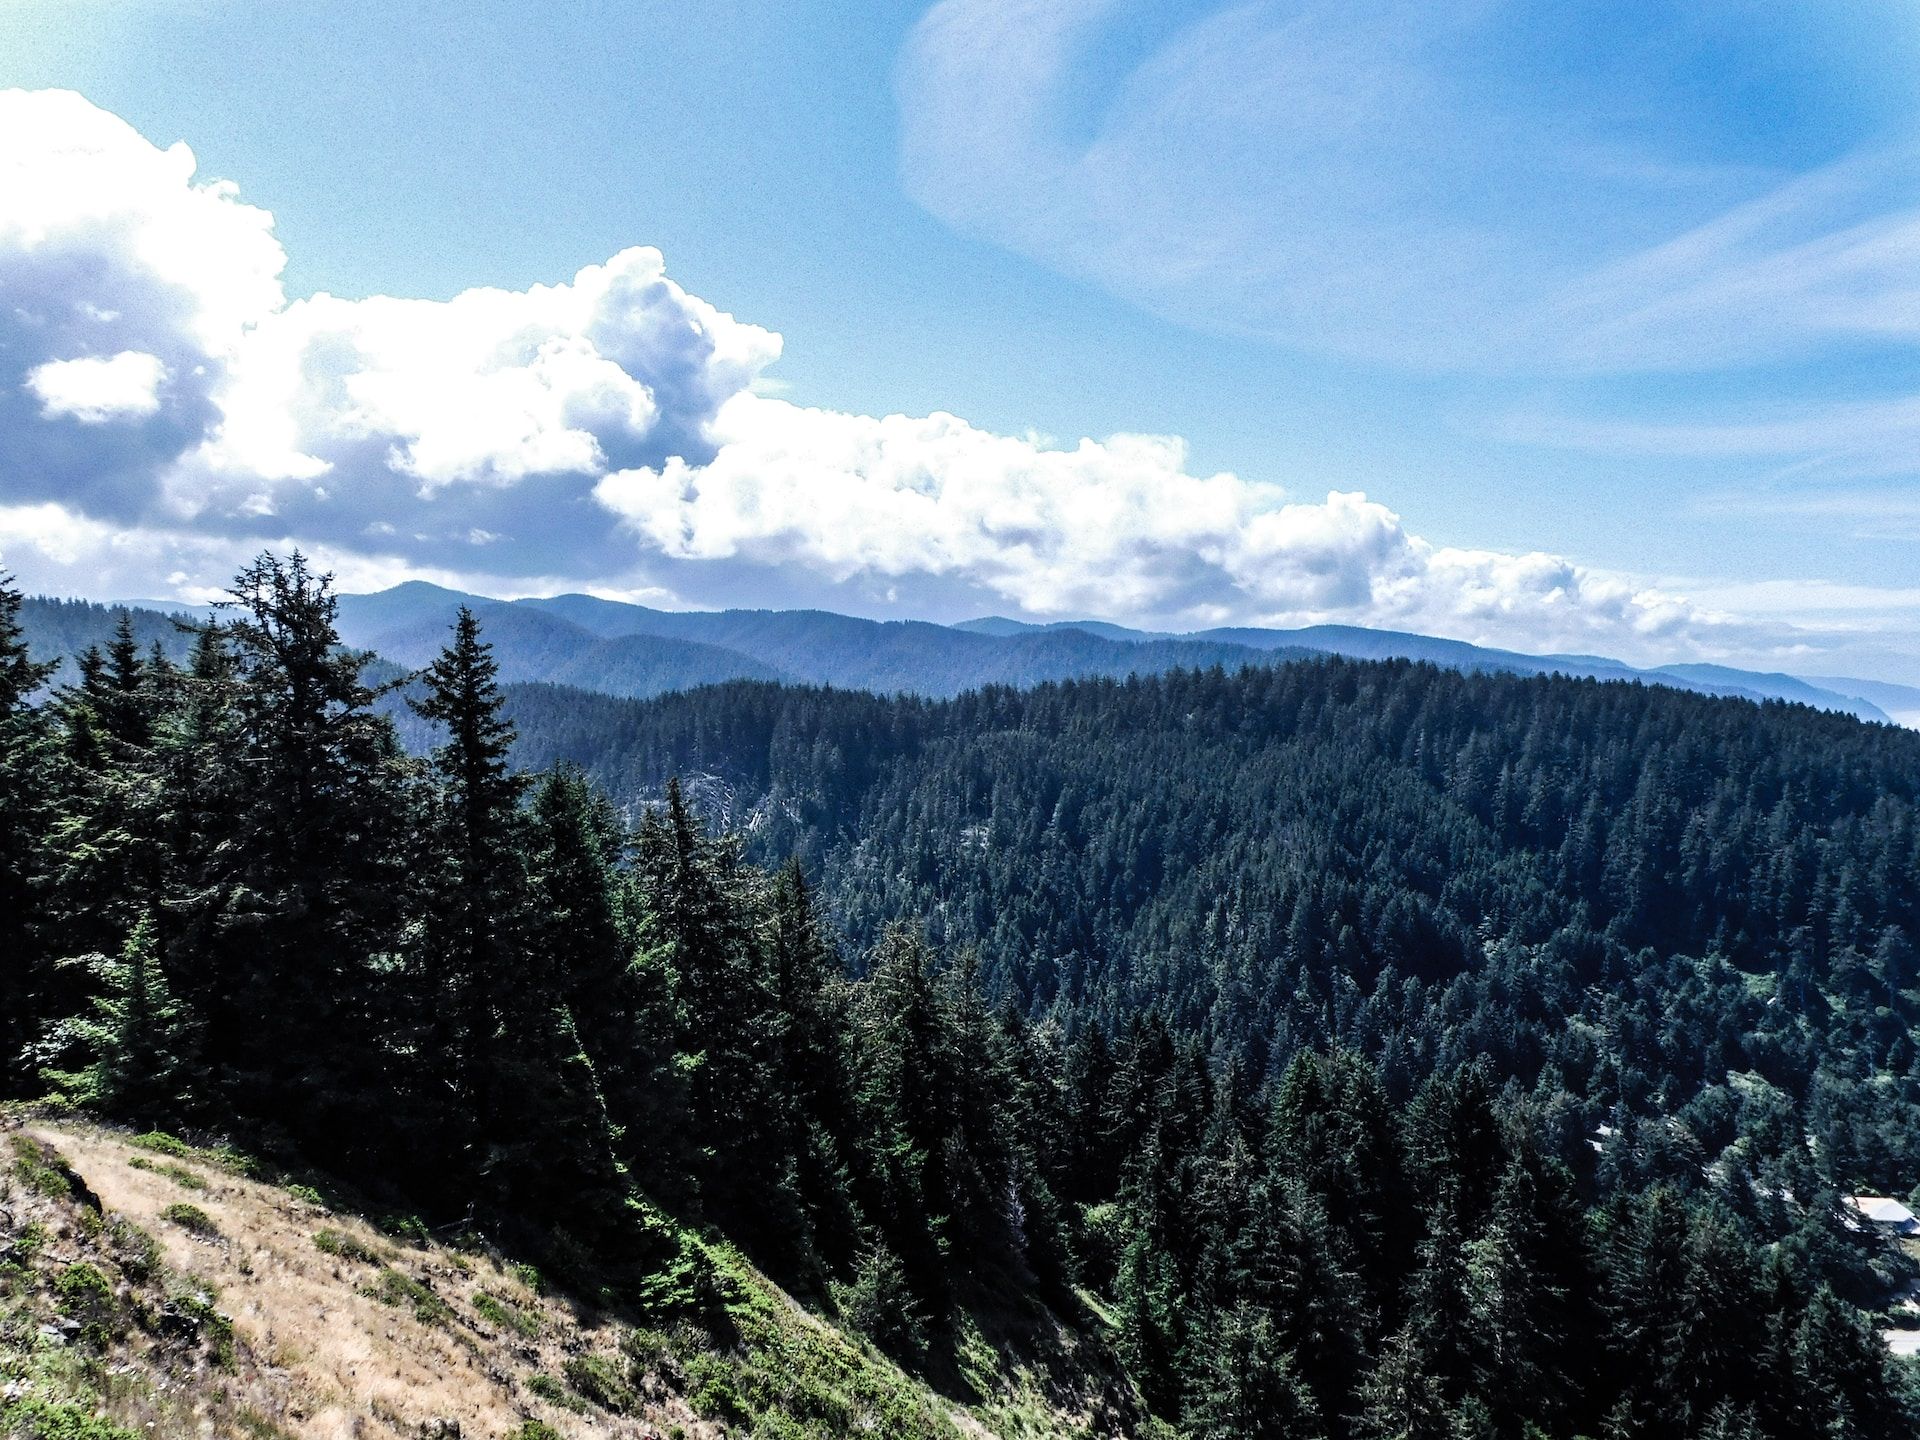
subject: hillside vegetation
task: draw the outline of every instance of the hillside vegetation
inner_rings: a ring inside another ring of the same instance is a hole
[[[446,1279],[345,1226],[321,1251],[416,1320],[533,1312],[523,1290],[478,1298],[493,1263],[533,1265],[581,1309],[573,1389],[611,1414],[670,1360],[689,1380],[658,1395],[742,1434],[1082,1433],[1209,1440],[1722,1440],[1908,1436],[1918,1420],[1911,1368],[1887,1350],[1917,1267],[1847,1199],[1910,1190],[1916,1177],[1916,738],[1826,714],[1626,686],[1339,661],[985,692],[942,703],[747,684],[607,708],[618,727],[596,735],[563,689],[537,692],[554,710],[510,706],[478,615],[462,611],[404,700],[432,748],[404,751],[323,576],[264,555],[179,664],[121,633],[45,703],[13,594],[0,587],[0,940],[0,1085],[51,1110],[226,1138],[339,1213],[411,1216],[477,1267]],[[185,1194],[161,1217],[208,1242],[237,1217]],[[525,772],[559,732],[576,738],[619,799],[566,763]],[[695,1372],[739,1397],[715,1421]],[[58,1168],[22,1151],[28,1184]]]
[[[52,1440],[124,1440],[144,1434],[250,1437],[451,1436],[552,1440],[568,1436],[685,1437],[879,1434],[935,1440],[987,1435],[1002,1414],[1025,1414],[1031,1434],[1092,1434],[1007,1378],[978,1415],[914,1382],[878,1352],[807,1313],[733,1252],[714,1252],[732,1290],[719,1334],[683,1323],[659,1329],[636,1325],[600,1297],[572,1295],[459,1225],[432,1235],[413,1216],[362,1217],[332,1185],[297,1182],[229,1148],[197,1149],[163,1133],[132,1135],[39,1114],[0,1123],[7,1158],[0,1187],[0,1433]]]

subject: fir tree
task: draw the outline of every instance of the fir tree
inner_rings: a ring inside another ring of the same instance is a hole
[[[40,895],[33,881],[44,865],[43,846],[53,817],[48,813],[47,775],[50,761],[44,714],[32,701],[56,667],[32,659],[20,623],[22,597],[7,575],[0,575],[0,1088],[16,1094],[27,1075],[26,1049],[46,1017],[47,976],[40,932]]]
[[[202,1027],[189,1007],[176,997],[159,961],[152,918],[144,915],[135,924],[117,958],[94,956],[84,960],[99,985],[91,1016],[63,1021],[50,1040],[56,1053],[75,1045],[91,1058],[77,1073],[49,1068],[43,1077],[72,1101],[147,1125],[176,1120],[194,1106],[193,1084]]]

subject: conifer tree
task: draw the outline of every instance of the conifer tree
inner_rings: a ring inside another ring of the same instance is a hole
[[[1557,1419],[1566,1399],[1563,1387],[1571,1377],[1566,1293],[1556,1282],[1554,1248],[1575,1243],[1575,1237],[1555,1232],[1530,1168],[1516,1156],[1503,1174],[1486,1227],[1468,1246],[1466,1284],[1470,1308],[1479,1394],[1527,1396],[1534,1416],[1543,1423]]]
[[[1451,1440],[1452,1428],[1442,1385],[1429,1369],[1425,1348],[1414,1322],[1389,1337],[1375,1366],[1362,1387],[1354,1433],[1363,1440]]]
[[[798,1199],[785,1184],[777,1139],[777,1104],[768,1084],[772,1058],[770,988],[749,897],[750,877],[741,863],[736,841],[708,837],[674,780],[669,784],[663,808],[647,817],[637,838],[637,867],[655,938],[663,945],[675,982],[679,1051],[684,1058],[688,1126],[705,1155],[702,1165],[706,1201],[718,1216],[739,1222],[750,1230],[777,1214],[779,1224],[791,1219]]]
[[[497,684],[498,666],[470,608],[460,607],[449,644],[418,677],[424,693],[408,702],[416,714],[438,726],[448,738],[432,752],[447,812],[443,870],[434,883],[435,933],[428,946],[429,1055],[449,1055],[454,1064],[437,1091],[447,1097],[438,1117],[445,1126],[490,1128],[495,1113],[501,1025],[512,989],[524,983],[526,898],[517,809],[526,782],[506,764],[514,732],[499,716],[504,701]]]
[[[527,830],[531,910],[528,942],[540,967],[550,967],[560,1000],[568,1007],[617,1131],[617,1149],[629,1165],[659,1173],[683,1170],[690,1158],[680,1146],[685,1104],[684,1086],[675,1063],[672,980],[663,946],[652,938],[651,927],[618,864],[625,838],[612,809],[577,770],[561,767],[540,778],[533,796]],[[662,1184],[662,1194],[673,1194],[673,1185]]]
[[[1240,1304],[1221,1315],[1204,1336],[1189,1383],[1189,1398],[1183,1413],[1182,1433],[1194,1440],[1313,1440],[1326,1432],[1312,1391],[1303,1383],[1294,1355],[1282,1350],[1272,1318],[1254,1308]]]
[[[40,895],[33,881],[44,864],[44,843],[51,820],[47,780],[50,759],[44,712],[32,702],[56,667],[32,659],[20,622],[22,597],[8,575],[0,575],[0,1090],[18,1094],[27,1070],[26,1050],[47,1015],[45,953],[42,948]]]
[[[807,1213],[810,1245],[830,1263],[848,1258],[859,1226],[846,1163],[864,1139],[852,1102],[853,1077],[845,983],[841,963],[815,905],[798,858],[792,858],[775,876],[769,892],[766,947],[771,987],[775,1093],[782,1099],[777,1121],[791,1185]]]
[[[51,1046],[58,1052],[75,1045],[91,1058],[83,1069],[73,1072],[49,1069],[44,1077],[71,1100],[141,1124],[175,1121],[195,1107],[194,1084],[202,1028],[189,1006],[176,997],[159,962],[152,917],[143,915],[134,925],[118,958],[92,956],[85,961],[98,983],[91,1016],[68,1019],[56,1029]]]
[[[397,952],[416,867],[409,849],[416,810],[411,765],[401,756],[390,724],[371,709],[377,693],[363,679],[369,657],[340,647],[331,577],[314,571],[297,551],[288,561],[266,553],[240,572],[231,590],[225,634],[233,653],[242,808],[234,818],[233,889],[223,918],[228,935],[209,1019],[209,1042],[227,1074],[229,1094],[243,1115],[301,1115],[307,1134],[325,1149],[366,1143],[368,1107],[386,1104],[397,1083],[392,1053],[363,1039],[389,1032],[395,970],[380,960]]]

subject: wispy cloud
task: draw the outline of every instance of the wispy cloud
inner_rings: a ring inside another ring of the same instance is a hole
[[[1557,8],[1531,4],[1432,6],[1404,0],[1235,4],[1170,29],[1152,52],[1119,75],[1102,72],[1104,43],[1131,11],[1121,0],[1045,5],[1006,0],[944,0],[921,21],[898,67],[903,181],[933,213],[1185,323],[1426,369],[1622,371],[1744,363],[1853,339],[1920,340],[1920,151],[1888,141],[1807,169],[1760,165],[1630,125],[1634,96],[1583,93],[1523,53]],[[1764,14],[1674,6],[1667,43],[1769,44]],[[1075,101],[1094,73],[1098,102]]]
[[[1844,468],[1851,473],[1906,473],[1920,463],[1920,396],[1877,400],[1836,402],[1823,405],[1775,405],[1756,413],[1705,420],[1672,421],[1541,412],[1514,412],[1486,426],[1490,433],[1514,442],[1606,454],[1713,459],[1779,458],[1818,459],[1828,470]]]

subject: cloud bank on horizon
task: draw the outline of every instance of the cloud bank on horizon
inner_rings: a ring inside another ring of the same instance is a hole
[[[289,298],[272,218],[227,181],[202,179],[184,142],[161,148],[75,93],[0,92],[0,562],[33,590],[100,595],[211,593],[255,549],[299,543],[358,589],[418,575],[502,595],[580,588],[668,603],[818,603],[923,616],[1005,608],[1039,617],[1096,615],[1162,626],[1344,622],[1389,625],[1532,649],[1605,649],[1632,659],[1800,651],[1820,638],[1775,621],[1736,617],[1560,557],[1440,546],[1411,533],[1389,507],[1357,491],[1303,499],[1265,481],[1192,473],[1178,438],[1124,434],[1067,445],[988,432],[951,415],[873,417],[797,406],[759,388],[782,341],[676,286],[656,250],[630,248],[561,282],[518,291],[471,289],[448,300]]]

